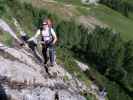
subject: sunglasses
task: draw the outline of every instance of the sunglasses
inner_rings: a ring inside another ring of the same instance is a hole
[[[41,24],[44,25],[49,25],[47,24]]]

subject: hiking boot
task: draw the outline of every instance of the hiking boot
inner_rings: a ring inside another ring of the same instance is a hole
[[[54,67],[55,63],[50,63],[50,66],[53,67]]]

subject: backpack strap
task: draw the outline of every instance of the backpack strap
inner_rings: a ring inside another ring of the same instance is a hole
[[[49,28],[49,35],[52,35],[51,28]]]
[[[53,28],[49,28],[49,34],[52,38],[53,41],[53,36],[51,30]]]

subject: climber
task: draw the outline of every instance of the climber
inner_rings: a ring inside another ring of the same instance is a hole
[[[53,28],[52,21],[49,19],[44,19],[42,23],[42,27],[41,25],[40,29],[38,29],[35,35],[36,36],[34,36],[27,41],[36,40],[39,35],[43,38],[41,38],[42,43],[41,41],[42,47],[42,52],[44,60],[44,64],[46,67],[48,60],[47,50],[49,49],[50,63],[51,66],[54,66],[55,62],[55,50],[54,46],[57,40],[57,37],[55,32]]]

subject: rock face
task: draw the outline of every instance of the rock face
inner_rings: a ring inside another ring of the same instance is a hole
[[[75,60],[75,61],[79,67],[82,71],[90,70],[90,68],[86,65],[77,60]]]
[[[89,91],[84,83],[80,81],[67,72],[61,65],[55,65],[54,67],[50,67],[49,70],[49,75],[45,70],[45,69],[42,65],[37,63],[33,58],[33,55],[24,49],[10,48],[0,43],[0,100],[47,100],[86,100],[85,97],[81,96],[80,93],[84,91]],[[68,80],[64,80],[64,77],[68,77]],[[2,96],[6,96],[6,99],[3,99]]]
[[[44,68],[43,64],[39,63],[28,47],[23,47],[25,48],[20,47],[16,47],[16,46],[13,48],[5,46],[4,44],[0,42],[0,100],[86,100],[84,96],[80,95],[82,93],[89,94],[93,95],[96,99],[94,100],[105,100],[102,93],[101,92],[102,96],[99,95],[99,91],[98,87],[93,84],[90,83],[89,87],[85,85],[85,83],[74,76],[72,75],[64,69],[64,66],[56,64],[54,67],[49,67],[48,69]],[[9,26],[4,20],[0,19],[0,29],[9,33],[13,37],[17,40],[17,36],[15,34]],[[88,66],[76,60],[75,61],[77,64],[77,68],[78,66],[81,70],[83,72],[90,69]],[[14,21],[18,30],[22,33],[21,29],[17,23],[14,18]]]
[[[13,37],[20,43],[21,43],[21,40],[17,37],[15,33],[10,27],[4,20],[0,19],[0,29],[1,29],[6,32],[7,32]]]

